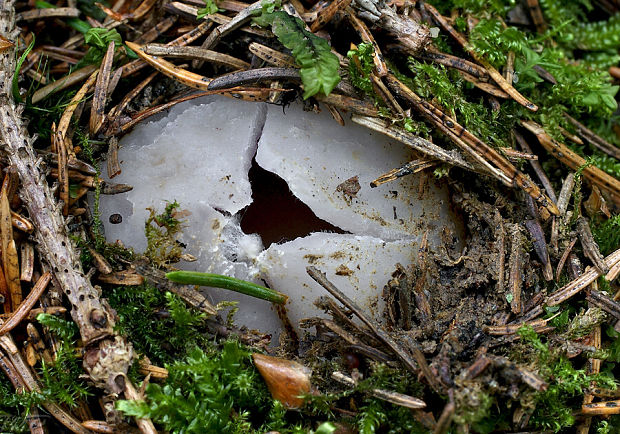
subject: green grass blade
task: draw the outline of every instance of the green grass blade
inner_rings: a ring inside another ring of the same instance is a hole
[[[176,283],[194,285],[206,286],[227,289],[244,294],[265,300],[278,304],[285,304],[289,297],[284,294],[256,284],[227,276],[209,273],[185,271],[174,271],[166,274],[166,278]]]
[[[35,37],[33,33],[31,42],[21,55],[17,62],[12,81],[12,91],[14,99],[21,104],[22,100],[19,90],[19,72],[23,63],[30,52],[33,48],[35,43]]]

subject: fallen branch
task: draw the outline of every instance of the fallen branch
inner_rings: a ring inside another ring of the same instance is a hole
[[[77,252],[68,236],[68,231],[61,213],[61,207],[56,202],[41,170],[40,162],[32,147],[32,141],[25,129],[21,117],[21,107],[16,106],[10,91],[12,75],[15,70],[15,54],[13,50],[9,50],[0,57],[0,126],[0,138],[2,149],[11,165],[15,166],[21,182],[21,197],[36,228],[34,235],[38,242],[37,246],[42,258],[49,266],[72,307],[71,314],[80,331],[81,338],[86,348],[83,365],[93,383],[109,392],[121,392],[114,381],[118,375],[126,373],[133,359],[133,347],[114,331],[114,319],[110,308],[83,273]],[[15,19],[12,0],[0,4],[0,34],[9,39],[16,39],[18,31],[15,27]]]

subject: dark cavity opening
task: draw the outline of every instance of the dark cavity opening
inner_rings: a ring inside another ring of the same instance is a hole
[[[349,233],[317,217],[309,207],[294,196],[285,181],[277,175],[262,168],[253,160],[249,174],[249,178],[252,188],[252,194],[253,202],[242,212],[241,227],[246,234],[257,233],[261,238],[265,248],[273,244],[292,240],[299,237],[304,237],[314,232]]]

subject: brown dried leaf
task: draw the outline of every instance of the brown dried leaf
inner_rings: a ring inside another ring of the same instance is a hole
[[[278,358],[257,353],[251,354],[258,370],[265,381],[270,392],[273,398],[279,401],[285,406],[290,409],[300,408],[305,401],[299,396],[309,393],[311,388],[310,379],[310,369],[294,361]]]
[[[0,36],[0,53],[1,53],[9,49],[15,45],[13,42],[7,39],[2,36]]]

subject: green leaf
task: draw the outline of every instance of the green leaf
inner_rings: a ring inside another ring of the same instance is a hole
[[[331,422],[325,422],[320,425],[316,428],[315,434],[331,434],[337,430],[337,427]]]
[[[296,62],[301,66],[300,73],[304,89],[304,100],[319,93],[328,95],[340,81],[339,70],[339,60],[331,51],[330,47],[326,40],[317,36],[306,30],[303,21],[282,11],[267,12],[263,11],[262,15],[254,19],[260,25],[271,25],[273,32],[281,43],[292,52]]]
[[[114,41],[117,50],[122,44],[122,38],[116,29],[92,28],[86,32],[84,37],[86,44],[90,46],[90,48],[78,64],[77,67],[81,67],[86,65],[99,63],[103,58],[110,42]]]
[[[197,11],[197,19],[202,19],[209,15],[217,13],[220,10],[214,0],[205,0],[205,7]]]
[[[122,40],[121,36],[116,29],[95,28],[91,28],[85,33],[84,37],[86,44],[92,47],[97,48],[101,50],[105,50],[111,41],[114,41],[116,46],[120,46],[122,44]]]
[[[135,417],[142,418],[150,417],[149,407],[144,401],[124,400],[119,400],[115,402],[116,409],[126,414],[126,415]]]
[[[36,318],[39,323],[49,328],[49,329],[57,334],[65,341],[70,341],[78,334],[78,330],[76,325],[74,322],[65,320],[56,316],[45,313],[39,313]]]

